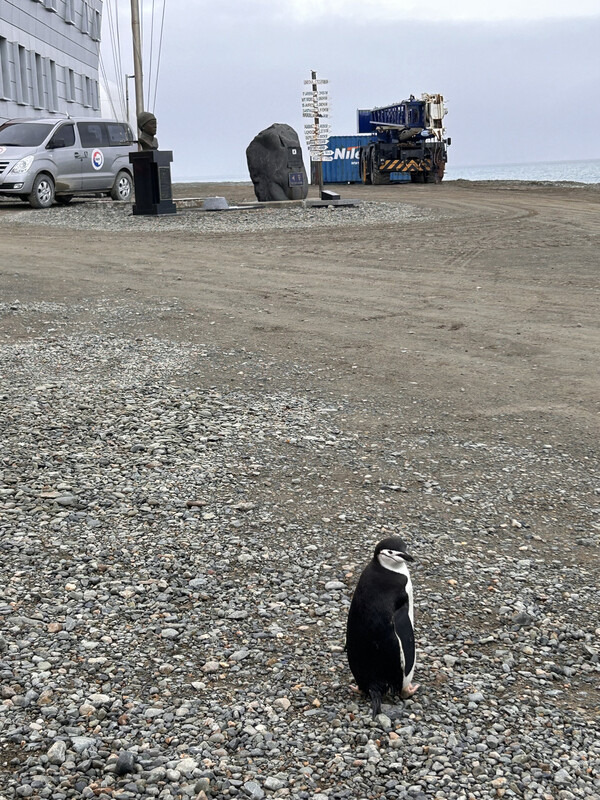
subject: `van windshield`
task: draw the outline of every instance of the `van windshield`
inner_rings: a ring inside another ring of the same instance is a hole
[[[41,145],[55,125],[54,124],[42,123],[36,123],[8,122],[0,127],[0,146],[33,147]]]

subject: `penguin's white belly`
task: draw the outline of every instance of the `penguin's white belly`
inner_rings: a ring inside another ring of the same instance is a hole
[[[408,599],[408,614],[414,637],[414,613],[413,590],[412,582],[408,568],[404,561],[396,561],[392,559],[382,560],[380,556],[380,562],[383,567],[393,572],[404,575],[407,579],[405,589]],[[400,638],[396,632],[395,634],[398,641],[400,660],[400,666],[404,677],[403,678],[402,688],[405,689],[411,684],[416,664],[416,649],[412,667],[407,675],[405,671],[406,661]]]
[[[413,585],[408,568],[403,564],[398,572],[407,576],[407,581],[405,589],[408,599],[408,614],[414,637],[414,616]],[[413,665],[409,673],[406,675],[406,661],[403,650],[401,641],[397,634],[396,635],[398,642],[400,654],[401,667],[403,675],[403,680],[402,689],[407,688],[412,682],[416,664],[416,649],[414,656]]]
[[[403,675],[402,690],[406,689],[412,682],[413,677],[416,665],[416,650],[415,652],[412,669],[407,675],[405,671],[406,662],[401,640],[396,633],[396,635],[398,642],[400,657],[400,664]],[[412,617],[411,619],[411,626],[412,624]],[[414,627],[413,630],[414,633]]]
[[[409,617],[413,631],[413,637],[414,635],[414,614],[413,591],[413,587],[411,579],[409,574],[406,587],[406,591],[408,596],[409,606]],[[412,668],[409,674],[404,676],[403,683],[403,689],[407,688],[411,684],[416,664],[416,647],[415,650],[415,654]],[[403,673],[404,671],[404,663],[403,665]]]
[[[413,587],[411,579],[409,574],[408,579],[406,586],[406,592],[408,596],[409,608],[409,615],[414,632],[414,615],[413,592]]]

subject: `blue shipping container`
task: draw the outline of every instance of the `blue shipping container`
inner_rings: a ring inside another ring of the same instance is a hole
[[[331,160],[322,161],[323,183],[361,183],[360,166],[360,147],[370,141],[373,137],[369,135],[360,135],[356,134],[348,136],[331,136],[328,141],[328,150],[332,151]]]

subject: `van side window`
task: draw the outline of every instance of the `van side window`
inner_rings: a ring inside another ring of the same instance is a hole
[[[110,146],[120,146],[130,144],[132,143],[132,135],[128,125],[121,123],[107,123],[107,127]]]
[[[72,147],[75,143],[75,139],[74,124],[65,124],[56,131],[49,143],[49,147],[57,147],[57,143],[60,142],[60,147]]]
[[[106,127],[105,123],[93,121],[87,122],[79,122],[77,124],[82,146],[91,148],[98,147],[104,147],[109,146],[108,136],[106,131]]]

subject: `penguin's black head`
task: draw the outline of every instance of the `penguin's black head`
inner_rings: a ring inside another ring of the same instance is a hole
[[[375,548],[374,559],[384,567],[398,572],[406,562],[413,562],[414,558],[408,553],[406,543],[398,536],[391,536],[379,542]]]

